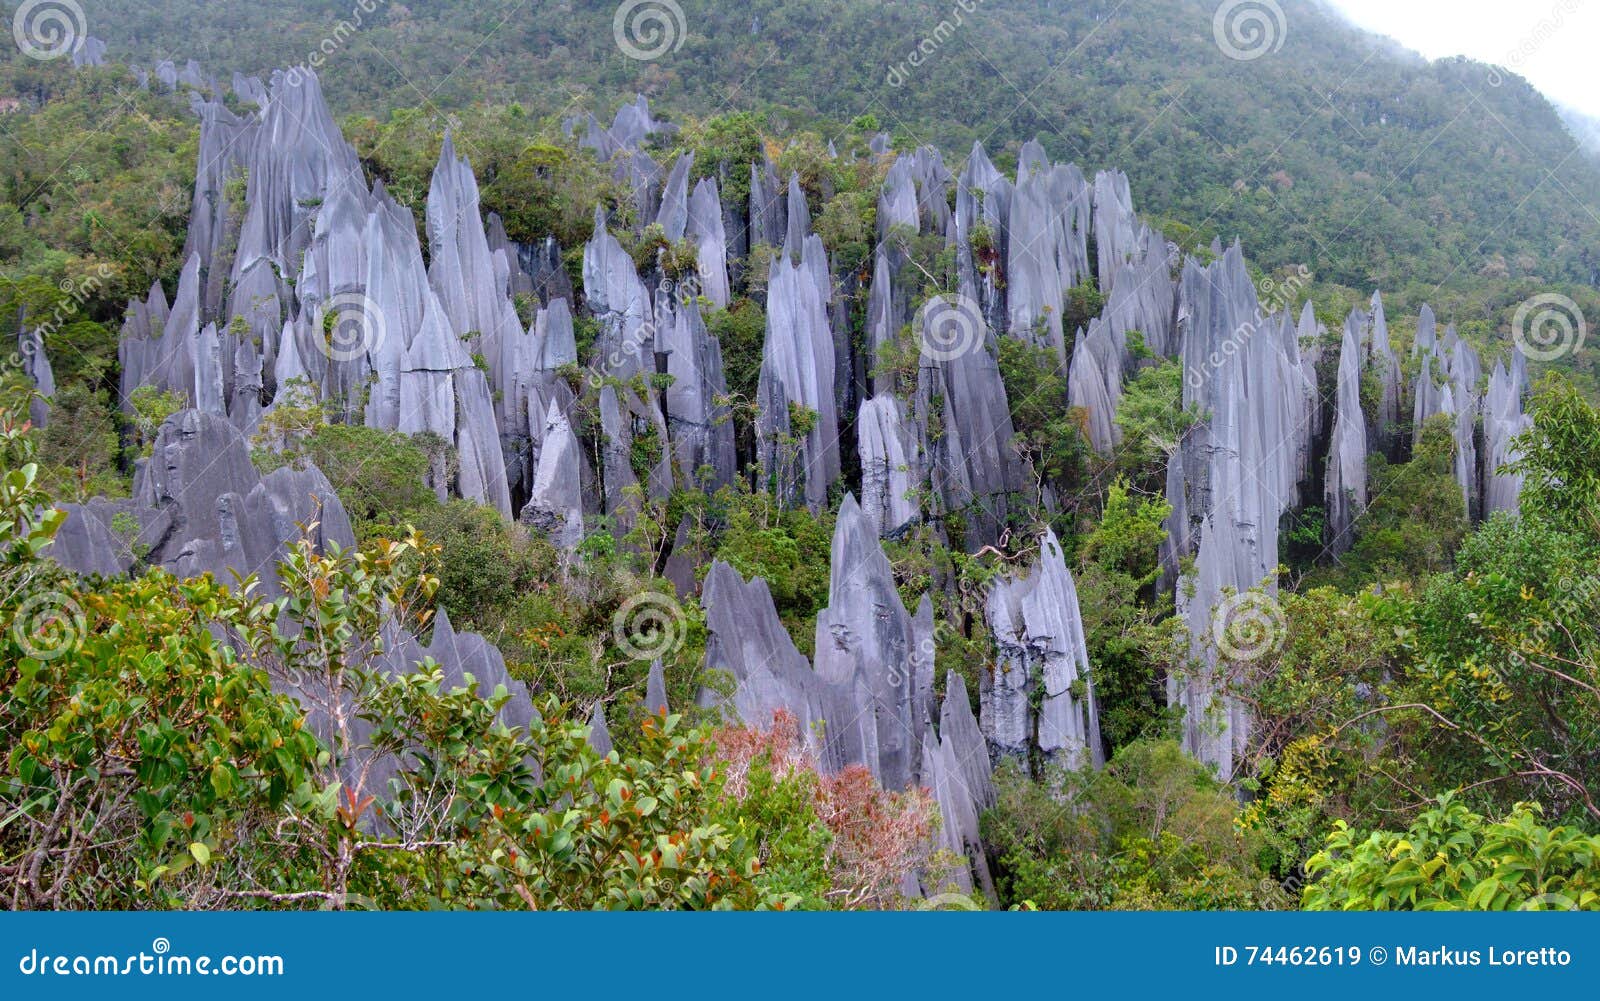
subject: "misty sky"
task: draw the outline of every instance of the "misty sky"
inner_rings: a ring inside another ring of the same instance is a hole
[[[1508,68],[1521,75],[1555,101],[1594,117],[1600,117],[1600,0],[1330,0],[1356,24],[1391,37],[1430,58],[1462,55]],[[1287,8],[1292,32],[1292,8]]]

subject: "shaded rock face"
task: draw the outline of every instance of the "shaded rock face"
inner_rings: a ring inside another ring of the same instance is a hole
[[[1483,513],[1485,517],[1498,513],[1516,514],[1524,476],[1506,468],[1522,457],[1515,440],[1531,427],[1531,420],[1523,411],[1525,363],[1521,353],[1516,351],[1510,370],[1497,361],[1489,380],[1482,404],[1482,412],[1485,452],[1483,468]]]
[[[999,373],[996,344],[982,318],[974,315],[968,298],[949,302],[933,299],[921,310],[919,335],[925,344],[949,343],[951,335],[965,338],[970,349],[958,352],[923,350],[919,359],[918,380],[912,408],[918,448],[928,471],[929,502],[932,514],[961,513],[967,527],[966,546],[972,551],[997,541],[1007,520],[1011,494],[1023,489],[1027,481],[1026,467],[1011,445],[1014,431],[1004,384]],[[962,331],[956,336],[941,330]]]
[[[897,537],[922,517],[916,490],[920,477],[915,441],[904,419],[898,399],[885,393],[863,403],[857,423],[863,492],[862,505],[864,515],[878,536],[886,538]]]
[[[982,679],[981,730],[995,753],[1026,759],[1035,748],[1046,762],[1076,768],[1104,763],[1085,635],[1075,585],[1054,533],[1047,531],[1040,543],[1040,557],[1028,575],[1001,579],[992,588],[985,613],[998,650],[995,663]]]
[[[1375,450],[1384,452],[1391,460],[1398,458],[1404,392],[1403,375],[1398,358],[1391,344],[1381,294],[1375,292],[1371,301],[1372,311],[1366,339],[1366,365],[1376,375],[1380,388],[1376,413],[1373,417]]]
[[[1477,352],[1449,326],[1438,336],[1432,312],[1425,307],[1414,351],[1422,361],[1413,400],[1413,422],[1418,431],[1426,420],[1440,414],[1450,415],[1454,441],[1453,473],[1464,495],[1468,516],[1475,521],[1498,511],[1514,512],[1521,481],[1515,474],[1500,475],[1500,468],[1516,458],[1512,439],[1527,426],[1522,409],[1525,381],[1525,361],[1515,347],[1510,371],[1499,361],[1482,392],[1483,368]],[[1480,456],[1478,441],[1480,417],[1484,450]]]
[[[802,214],[805,199],[791,200],[788,241],[771,266],[768,290],[766,335],[759,378],[757,431],[761,462],[768,476],[774,479],[779,493],[801,501],[816,512],[826,507],[829,488],[840,474],[839,417],[835,395],[836,347],[828,313],[833,289],[826,252],[819,237],[810,234]]]
[[[758,578],[746,582],[724,562],[713,563],[702,593],[707,629],[706,669],[728,673],[736,691],[722,711],[754,727],[770,726],[775,712],[784,710],[795,716],[808,752],[826,773],[851,765],[865,766],[890,790],[926,787],[936,799],[944,821],[940,844],[966,856],[972,865],[956,877],[963,889],[980,888],[992,896],[992,880],[978,834],[977,819],[994,798],[987,749],[959,678],[951,681],[942,710],[935,710],[932,601],[925,597],[913,615],[907,613],[897,594],[889,566],[864,515],[851,497],[845,499],[833,543],[829,606],[818,617],[816,671],[801,656],[779,620],[766,583]],[[717,698],[706,690],[701,704],[714,705]]]
[[[666,355],[666,370],[672,381],[664,393],[667,431],[671,441],[678,481],[700,484],[711,493],[734,482],[736,471],[734,427],[726,402],[727,388],[720,345],[707,331],[697,298],[663,298],[656,313],[663,319],[657,338],[658,349]]]
[[[544,532],[553,544],[570,556],[575,553],[584,536],[581,460],[581,447],[558,403],[551,402],[547,411],[539,458],[529,499],[519,515],[521,522]]]
[[[853,497],[847,496],[838,515],[832,546],[829,603],[817,616],[815,668],[818,677],[842,691],[863,693],[871,700],[838,736],[848,758],[866,764],[887,789],[906,789],[920,764],[920,743],[926,721],[918,719],[915,707],[930,703],[932,691],[919,691],[915,657],[931,655],[931,650],[919,650],[917,630],[899,597],[889,563],[878,542],[877,534]]]
[[[1208,268],[1188,261],[1182,277],[1178,323],[1184,382],[1183,404],[1207,416],[1188,432],[1169,466],[1167,492],[1173,511],[1168,520],[1169,542],[1162,552],[1168,580],[1175,581],[1178,612],[1186,621],[1191,639],[1190,671],[1169,680],[1168,702],[1185,710],[1185,743],[1190,752],[1229,779],[1235,752],[1248,737],[1248,719],[1238,701],[1224,692],[1213,634],[1214,616],[1227,591],[1243,592],[1260,584],[1277,567],[1279,518],[1298,499],[1300,478],[1311,448],[1315,387],[1288,318],[1263,315],[1237,243]],[[1179,580],[1179,563],[1192,554],[1193,571]]]
[[[68,516],[47,554],[74,572],[120,575],[135,569],[134,552],[184,578],[210,574],[223,583],[256,574],[267,597],[282,593],[276,570],[293,543],[308,535],[317,551],[326,552],[331,544],[353,549],[356,541],[348,519],[329,481],[315,466],[279,468],[263,478],[254,470],[245,438],[224,417],[190,409],[170,417],[158,431],[152,455],[137,471],[132,499],[116,502],[97,499],[85,505],[62,505]],[[480,694],[488,695],[503,684],[512,697],[501,714],[507,726],[526,726],[534,713],[525,685],[511,678],[498,651],[479,635],[455,633],[443,609],[438,610],[430,644],[425,648],[398,628],[390,628],[385,651],[373,667],[393,672],[410,672],[427,656],[439,663],[447,686],[462,687],[470,673]],[[273,686],[301,700],[314,731],[325,741],[331,736],[333,699],[318,678],[274,675]],[[380,787],[396,766],[393,761],[377,763],[368,779]],[[358,749],[369,731],[365,722],[355,720],[353,734]],[[354,778],[367,756],[358,752],[347,773]],[[138,526],[128,539],[122,521]]]
[[[1363,350],[1361,340],[1362,317],[1359,311],[1352,314],[1345,326],[1338,367],[1336,404],[1325,485],[1325,507],[1327,518],[1328,548],[1335,556],[1347,551],[1352,546],[1355,521],[1367,505],[1367,463],[1368,442],[1360,398]]]

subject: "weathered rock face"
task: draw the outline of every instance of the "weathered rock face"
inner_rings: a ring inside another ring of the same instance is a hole
[[[712,492],[735,481],[734,427],[727,405],[717,403],[728,395],[719,342],[707,332],[696,297],[676,299],[663,295],[658,302],[657,313],[662,322],[657,337],[658,350],[666,354],[666,370],[673,380],[665,392],[666,421],[679,481],[700,484]]]
[[[835,735],[842,742],[847,761],[865,763],[887,789],[906,789],[919,766],[925,720],[919,720],[912,706],[930,702],[932,692],[917,691],[918,673],[913,660],[932,652],[918,649],[918,634],[898,595],[889,563],[879,544],[877,534],[852,496],[847,495],[838,515],[833,541],[828,607],[818,613],[814,664],[818,677],[842,692],[865,693],[871,706],[862,704],[859,719],[830,721],[834,727],[846,727]]]
[[[1372,444],[1392,460],[1398,458],[1399,430],[1401,424],[1404,392],[1403,375],[1397,356],[1390,341],[1385,314],[1380,293],[1375,292],[1371,301],[1372,314],[1367,334],[1367,365],[1377,376],[1380,388],[1377,411],[1373,421],[1375,435]]]
[[[1122,387],[1122,342],[1110,326],[1097,317],[1091,320],[1087,334],[1080,331],[1076,339],[1068,375],[1068,405],[1083,409],[1087,417],[1087,432],[1091,446],[1102,455],[1110,455],[1121,441],[1121,432],[1115,420]]]
[[[1515,440],[1531,427],[1531,420],[1523,411],[1523,356],[1516,350],[1510,371],[1498,360],[1489,379],[1482,406],[1485,451],[1484,464],[1483,512],[1485,517],[1498,513],[1515,514],[1518,510],[1524,475],[1504,468],[1522,457]]]
[[[768,476],[776,480],[778,492],[802,501],[814,511],[827,505],[828,490],[840,474],[839,417],[835,395],[836,362],[834,339],[828,312],[833,290],[827,255],[820,238],[810,234],[803,196],[790,199],[787,241],[770,268],[767,307],[767,324],[758,389],[759,415],[757,425],[761,461]],[[795,419],[802,416],[810,427],[796,427]],[[799,192],[797,178],[791,182],[791,193]]]
[[[857,423],[863,494],[862,505],[865,516],[878,536],[886,538],[897,537],[922,517],[917,491],[921,478],[915,440],[904,419],[899,401],[891,395],[883,394],[863,403]]]
[[[597,346],[599,370],[608,376],[627,381],[640,374],[654,374],[657,333],[651,293],[640,278],[631,258],[617,240],[607,231],[604,211],[597,209],[594,234],[585,249],[583,261],[583,284],[588,307],[601,326]]]
[[[708,178],[697,183],[689,200],[688,209],[687,233],[696,246],[699,291],[717,308],[727,308],[731,298],[728,261],[729,249],[723,210],[716,180]]]
[[[152,455],[137,471],[132,499],[115,502],[98,499],[86,505],[64,505],[68,518],[46,554],[79,573],[124,574],[135,568],[134,551],[142,552],[145,564],[162,566],[182,578],[210,574],[226,584],[238,576],[258,575],[265,595],[281,593],[277,570],[292,544],[306,536],[320,553],[335,543],[346,550],[356,545],[350,522],[332,486],[316,466],[280,468],[262,478],[253,467],[245,438],[225,417],[189,409],[167,419],[157,434]],[[443,608],[437,611],[431,644],[423,649],[414,638],[394,629],[377,668],[398,672],[414,671],[426,655],[438,662],[448,686],[462,687],[469,672],[484,696],[503,684],[512,696],[501,717],[508,726],[525,726],[534,714],[525,686],[510,677],[499,652],[479,635],[455,633]],[[311,726],[323,739],[329,738],[332,700],[316,678],[274,676],[274,686],[301,700]],[[127,538],[118,521],[129,521],[138,526],[134,538]],[[392,762],[373,769],[375,780],[392,773]],[[368,752],[359,751],[349,773],[354,777]],[[354,732],[358,749],[368,730],[359,724]]]
[[[1047,762],[1074,768],[1104,763],[1085,635],[1074,581],[1053,531],[1047,531],[1040,543],[1040,556],[1029,574],[999,580],[991,591],[985,613],[998,650],[992,671],[983,677],[981,727],[995,753],[1025,759],[1035,747]]]
[[[1512,389],[1511,373],[1503,373],[1499,396],[1495,396],[1493,383],[1480,397],[1481,363],[1475,350],[1458,336],[1453,326],[1447,327],[1442,339],[1436,335],[1432,312],[1424,308],[1415,350],[1421,357],[1421,367],[1413,402],[1413,421],[1418,433],[1424,421],[1441,413],[1451,416],[1454,441],[1454,474],[1465,498],[1469,517],[1475,520],[1497,510],[1512,510],[1520,484],[1513,489],[1503,480],[1496,488],[1496,504],[1513,503],[1511,508],[1489,506],[1488,494],[1492,476],[1501,463],[1493,463],[1496,441],[1490,438],[1492,432],[1499,437],[1500,456],[1510,455],[1510,439],[1521,427],[1521,388]],[[1476,439],[1480,411],[1482,415],[1486,452],[1481,469]],[[1502,410],[1492,417],[1488,411],[1491,398]]]
[[[1184,373],[1184,405],[1205,414],[1207,419],[1189,431],[1168,469],[1169,545],[1162,550],[1169,580],[1176,580],[1178,611],[1188,625],[1191,641],[1191,670],[1169,681],[1169,702],[1186,710],[1185,746],[1202,761],[1215,766],[1224,779],[1231,777],[1234,751],[1248,738],[1248,719],[1239,703],[1223,691],[1212,638],[1214,613],[1228,591],[1245,591],[1260,584],[1278,564],[1278,519],[1298,498],[1299,470],[1310,447],[1312,428],[1307,406],[1315,391],[1296,338],[1286,335],[1287,317],[1263,317],[1237,243],[1207,268],[1190,261],[1183,272],[1178,322]],[[1177,581],[1179,561],[1193,554],[1193,574]]]
[[[1367,501],[1367,457],[1368,443],[1360,396],[1363,350],[1361,341],[1364,316],[1356,310],[1347,321],[1343,337],[1337,379],[1336,405],[1325,484],[1325,509],[1327,513],[1327,547],[1335,556],[1347,552],[1353,543],[1353,528]]]
[[[51,364],[40,332],[24,323],[19,334],[18,351],[22,362],[23,374],[29,381],[40,398],[29,400],[30,420],[38,427],[47,426],[49,419],[50,401],[56,393],[56,384]]]
[[[93,36],[85,35],[71,51],[71,60],[74,68],[96,67],[104,65],[107,49],[106,43],[102,40]]]
[[[544,532],[553,544],[570,556],[582,541],[584,533],[581,464],[581,449],[566,416],[553,400],[549,405],[541,437],[542,445],[528,502],[522,509],[519,520]]]
[[[914,615],[908,615],[899,599],[886,560],[859,509],[847,498],[835,536],[829,607],[818,617],[818,670],[813,672],[782,627],[764,580],[746,581],[720,560],[712,565],[701,596],[708,626],[706,669],[727,672],[737,685],[731,704],[722,708],[752,727],[771,727],[775,712],[786,711],[796,719],[805,748],[824,772],[833,773],[848,765],[866,766],[889,790],[923,786],[933,794],[944,820],[940,845],[966,855],[972,866],[956,875],[962,888],[979,887],[992,896],[992,880],[978,835],[977,818],[994,800],[987,749],[959,678],[952,680],[935,730],[932,602],[925,597]],[[702,692],[702,705],[714,705],[714,695]]]
[[[1090,193],[1083,175],[1072,165],[1051,166],[1038,142],[1029,142],[1019,154],[1017,179],[1011,193],[1005,273],[1007,278],[1008,332],[1052,351],[1063,368],[1067,360],[1061,319],[1067,291],[1088,275],[1087,242]]]
[[[1024,463],[1010,445],[1014,431],[1005,389],[997,363],[996,344],[981,316],[975,315],[970,295],[951,301],[933,298],[919,312],[922,350],[913,408],[918,450],[928,470],[930,513],[940,516],[959,511],[967,525],[966,544],[970,552],[996,541],[1008,517],[1009,495],[1023,489],[1027,481]],[[930,344],[965,346],[965,350],[929,349]]]

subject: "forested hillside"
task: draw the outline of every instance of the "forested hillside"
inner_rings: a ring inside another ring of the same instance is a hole
[[[432,2],[379,4],[368,15],[347,0],[271,3],[130,0],[97,12],[92,27],[130,61],[170,58],[257,72],[305,61],[340,20],[361,19],[325,72],[335,111],[371,114],[405,106],[446,114],[477,103],[520,102],[537,115],[585,107],[603,114],[637,90],[665,112],[707,117],[724,111],[755,110],[777,131],[815,124],[824,134],[869,113],[908,144],[933,143],[956,155],[980,139],[993,150],[1038,137],[1050,154],[1090,170],[1123,167],[1144,210],[1194,228],[1201,241],[1239,236],[1265,267],[1307,264],[1321,280],[1390,290],[1500,276],[1593,282],[1600,276],[1600,166],[1577,148],[1549,103],[1519,78],[1460,60],[1432,64],[1348,26],[1313,2],[1288,2],[1281,49],[1248,63],[1228,59],[1211,39],[1216,4],[1195,0],[990,0],[965,6],[938,0],[715,3],[687,0],[666,28],[682,45],[651,61],[630,60],[612,40],[613,3]],[[958,25],[918,69],[906,62],[942,21]]]

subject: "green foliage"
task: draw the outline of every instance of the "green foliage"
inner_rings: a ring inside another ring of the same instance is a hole
[[[1123,437],[1116,456],[1116,463],[1140,488],[1152,493],[1164,491],[1167,459],[1179,446],[1188,430],[1205,416],[1196,408],[1183,406],[1182,366],[1176,360],[1161,358],[1140,368],[1124,388],[1115,419]]]
[[[118,465],[121,454],[117,432],[117,418],[105,393],[81,384],[68,384],[59,390],[51,404],[49,422],[39,433],[39,454],[43,485],[53,496],[80,501],[96,496],[120,496],[128,491]]]
[[[1081,541],[1076,579],[1081,612],[1090,650],[1090,661],[1103,738],[1113,750],[1141,738],[1161,736],[1169,720],[1162,677],[1147,651],[1157,618],[1170,607],[1170,598],[1151,599],[1159,572],[1158,550],[1166,535],[1164,523],[1171,511],[1168,503],[1131,494],[1125,481],[1118,479],[1109,487],[1099,524]]]
[[[131,436],[141,456],[148,457],[160,427],[171,416],[187,406],[187,402],[181,395],[146,385],[135,389],[129,396]]]
[[[1338,822],[1323,848],[1306,866],[1317,879],[1303,891],[1306,910],[1600,910],[1600,839],[1568,826],[1547,827],[1536,804],[1517,803],[1502,820],[1489,820],[1447,795],[1403,832],[1377,830],[1364,834]]]
[[[999,865],[1002,902],[1054,910],[1278,909],[1289,905],[1285,894],[1256,863],[1253,840],[1234,825],[1237,808],[1230,791],[1210,778],[1205,769],[1171,742],[1137,742],[1124,748],[1103,772],[1056,773],[1043,783],[1031,783],[1013,763],[1003,763],[997,774],[999,801],[982,819],[983,833]]]
[[[1455,452],[1452,417],[1436,414],[1419,431],[1410,462],[1392,467],[1374,455],[1370,461],[1371,501],[1358,526],[1358,536],[1353,550],[1344,560],[1351,581],[1364,583],[1375,580],[1412,579],[1447,570],[1468,529],[1465,501],[1454,474]]]
[[[256,463],[266,471],[281,465],[313,464],[325,474],[334,487],[359,536],[392,530],[396,524],[438,503],[435,494],[427,482],[440,457],[448,461],[449,447],[432,436],[412,436],[363,425],[319,424],[313,421],[302,437],[292,438],[287,448],[278,452],[257,450]]]
[[[1600,538],[1600,411],[1583,399],[1569,381],[1551,374],[1539,383],[1526,408],[1533,426],[1516,441],[1522,457],[1510,467],[1526,476],[1520,502],[1523,510],[1528,516],[1544,520],[1569,531]]]
[[[809,625],[828,600],[832,520],[815,516],[803,507],[780,509],[770,495],[741,493],[728,497],[726,524],[715,553],[715,558],[726,562],[746,578],[762,577],[767,583],[779,613],[803,652],[811,650],[812,632]]]
[[[1018,446],[1031,458],[1036,474],[1045,481],[1069,487],[1075,486],[1085,476],[1091,451],[1085,435],[1085,418],[1080,410],[1066,407],[1066,380],[1053,353],[1047,348],[1034,346],[1019,338],[999,338],[998,366],[1007,396]]]
[[[436,602],[448,610],[455,622],[473,628],[491,629],[503,622],[507,609],[543,582],[559,577],[557,552],[544,539],[532,537],[524,528],[507,522],[493,509],[461,500],[453,500],[445,504],[431,503],[412,509],[406,518],[438,550],[428,559],[428,570],[441,580]]]

